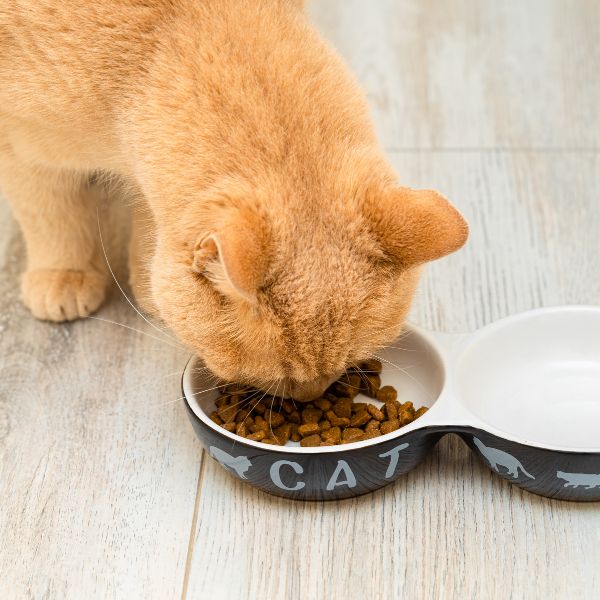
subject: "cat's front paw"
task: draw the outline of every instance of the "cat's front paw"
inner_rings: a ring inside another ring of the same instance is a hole
[[[28,271],[23,275],[22,284],[22,294],[24,303],[37,319],[59,322],[68,321],[87,316],[98,308],[105,298],[107,280],[105,275],[93,270],[84,271],[76,270],[41,269]]]

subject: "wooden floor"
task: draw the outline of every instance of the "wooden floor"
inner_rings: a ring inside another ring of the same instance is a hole
[[[446,438],[420,468],[378,493],[338,503],[292,503],[257,492],[232,478],[201,451],[179,399],[179,378],[187,354],[144,335],[96,319],[58,326],[34,322],[18,301],[18,276],[23,264],[23,244],[5,203],[0,206],[0,597],[4,599],[315,599],[596,599],[600,593],[600,506],[549,501],[518,490],[476,462],[458,439]],[[428,268],[411,319],[424,326],[447,331],[467,331],[521,310],[564,303],[600,303],[600,3],[589,0],[314,0],[311,11],[318,26],[343,54],[367,90],[376,124],[390,157],[407,186],[436,186],[452,199],[471,221],[472,235],[467,249]],[[98,316],[153,333],[116,291]]]

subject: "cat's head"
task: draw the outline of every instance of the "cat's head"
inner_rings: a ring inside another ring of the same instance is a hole
[[[372,354],[398,336],[410,306],[422,264],[461,248],[468,235],[467,225],[456,209],[437,192],[390,186],[355,189],[344,198],[294,197],[293,192],[274,197],[278,189],[248,189],[230,184],[189,207],[169,232],[159,230],[152,272],[153,298],[163,318],[182,340],[196,351],[214,373],[226,380],[251,384],[270,393],[290,395],[301,400],[316,396],[345,369]]]

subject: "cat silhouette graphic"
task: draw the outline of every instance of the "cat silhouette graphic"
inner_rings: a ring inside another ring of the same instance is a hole
[[[251,461],[245,456],[239,456],[235,457],[215,446],[209,446],[209,455],[214,458],[225,468],[230,471],[235,473],[239,477],[243,479],[247,479],[245,473],[252,465]]]
[[[566,481],[563,487],[585,487],[585,489],[593,489],[600,486],[600,474],[569,473],[561,471],[557,471],[557,477]]]
[[[494,470],[499,473],[498,465],[504,467],[507,471],[509,475],[515,479],[519,478],[519,469],[525,475],[531,479],[535,479],[535,477],[526,471],[521,462],[511,455],[501,450],[485,446],[478,438],[473,437],[473,441],[476,447],[478,448]]]

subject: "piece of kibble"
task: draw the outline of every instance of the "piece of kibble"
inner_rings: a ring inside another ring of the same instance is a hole
[[[367,411],[372,418],[378,421],[383,421],[385,417],[384,413],[374,405],[370,404],[367,407]]]
[[[239,410],[236,416],[236,422],[238,423],[242,422],[248,417],[249,413],[249,411],[245,409],[241,409],[243,410]]]
[[[291,430],[292,424],[286,423],[274,429],[274,436],[278,441],[280,445],[285,445],[290,438],[291,434]]]
[[[336,416],[342,418],[350,418],[351,414],[352,400],[351,398],[341,398],[333,405],[332,409]]]
[[[386,402],[384,406],[384,410],[388,420],[398,419],[399,410],[395,403],[392,401],[388,401],[390,402]]]
[[[303,438],[300,442],[301,446],[304,447],[308,447],[319,446],[321,442],[321,438],[319,434],[314,434]]]
[[[274,438],[270,437],[266,437],[259,441],[262,443],[274,445],[279,445],[279,441]]]
[[[387,385],[379,388],[377,392],[376,398],[382,402],[393,401],[397,399],[397,393],[396,389],[391,386]]]
[[[414,414],[415,410],[413,403],[409,401],[402,404],[401,405],[399,409],[399,412],[404,411],[408,411]]]
[[[311,406],[309,406],[303,410],[301,414],[302,422],[306,424],[307,423],[317,423],[321,420],[323,413],[321,409]]]
[[[414,418],[416,419],[420,417],[425,414],[428,410],[428,407],[421,407],[415,412],[415,416]]]
[[[267,432],[269,428],[269,424],[264,418],[259,415],[257,415],[252,426],[250,426],[250,430],[254,433],[261,431]]]
[[[414,414],[409,411],[401,411],[398,418],[400,422],[401,426],[407,425],[413,421],[415,417]]]
[[[298,431],[298,425],[294,423],[291,424],[290,440],[294,442],[298,442],[301,440],[301,436],[299,432]]]
[[[247,439],[255,441],[259,441],[264,440],[262,439],[266,437],[266,432],[261,430],[260,430],[246,436]]]
[[[286,399],[284,399],[281,404],[282,409],[285,413],[289,414],[294,410],[294,406],[290,400]]]
[[[366,430],[365,432],[364,439],[371,439],[375,437],[381,436],[382,434],[379,429],[372,429],[370,430]]]
[[[337,445],[333,442],[321,441],[319,445],[320,446],[330,446]]]
[[[380,427],[380,432],[383,434],[391,433],[393,431],[397,430],[400,426],[398,419],[392,419],[394,420],[389,420],[382,423]]]
[[[381,380],[378,374],[366,375],[367,382],[365,382],[364,393],[372,398],[376,398],[377,394],[381,384]]]
[[[338,417],[333,410],[328,410],[325,416],[332,426],[339,426],[344,427],[349,425],[350,421],[349,417]]]
[[[213,411],[210,415],[210,419],[218,425],[223,425],[223,421],[222,420],[219,416],[216,411]]]
[[[215,405],[218,409],[219,408],[229,403],[230,397],[225,395],[220,397],[215,401]]]
[[[237,424],[235,431],[237,435],[244,437],[248,434],[247,427],[245,422],[241,422]]]
[[[330,422],[328,420],[324,419],[318,422],[321,431],[324,431],[330,429],[332,426]]]
[[[359,389],[346,383],[342,381],[337,381],[329,388],[338,398],[343,397],[348,397],[353,398],[359,393]]]
[[[366,373],[377,373],[377,374],[382,372],[382,364],[379,360],[373,359],[362,361],[358,363],[358,368],[362,371]]]
[[[302,437],[304,437],[319,433],[320,432],[320,428],[318,423],[310,422],[312,423],[306,423],[298,427],[298,431]]]
[[[297,410],[293,410],[288,416],[288,418],[289,422],[298,424],[301,423],[301,418],[300,414]]]
[[[228,422],[223,424],[222,427],[228,431],[233,433],[236,429],[236,423],[232,421],[233,422]]]
[[[361,427],[367,423],[371,420],[371,416],[366,409],[354,414],[350,420],[350,427]]]
[[[362,410],[366,410],[369,405],[368,403],[360,402],[354,402],[351,407],[351,411],[352,413],[356,413],[362,411]]]
[[[217,410],[219,416],[225,423],[234,422],[238,411],[236,406],[224,405]]]
[[[343,431],[342,436],[342,442],[347,443],[363,440],[364,436],[364,431],[358,428],[348,427]]]
[[[338,397],[334,394],[330,392],[325,392],[324,396],[323,397],[328,400],[333,404],[338,400]]]
[[[331,401],[325,398],[317,398],[319,399],[313,401],[313,403],[316,407],[324,412],[325,412],[330,409],[332,405]]]
[[[351,387],[355,390],[359,390],[361,385],[361,377],[359,373],[349,372],[345,377],[347,380],[347,385]]]
[[[366,432],[375,430],[379,431],[380,427],[381,424],[379,420],[373,419],[367,423],[365,427]]]
[[[264,416],[265,420],[269,423],[271,427],[275,428],[283,424],[285,420],[284,416],[281,414],[271,410],[266,411]]]
[[[340,427],[331,427],[331,428],[321,433],[321,439],[324,441],[335,443],[335,444],[340,443],[342,434]]]
[[[260,402],[256,403],[257,404],[252,405],[252,411],[259,414],[264,414],[266,410],[266,406]]]

